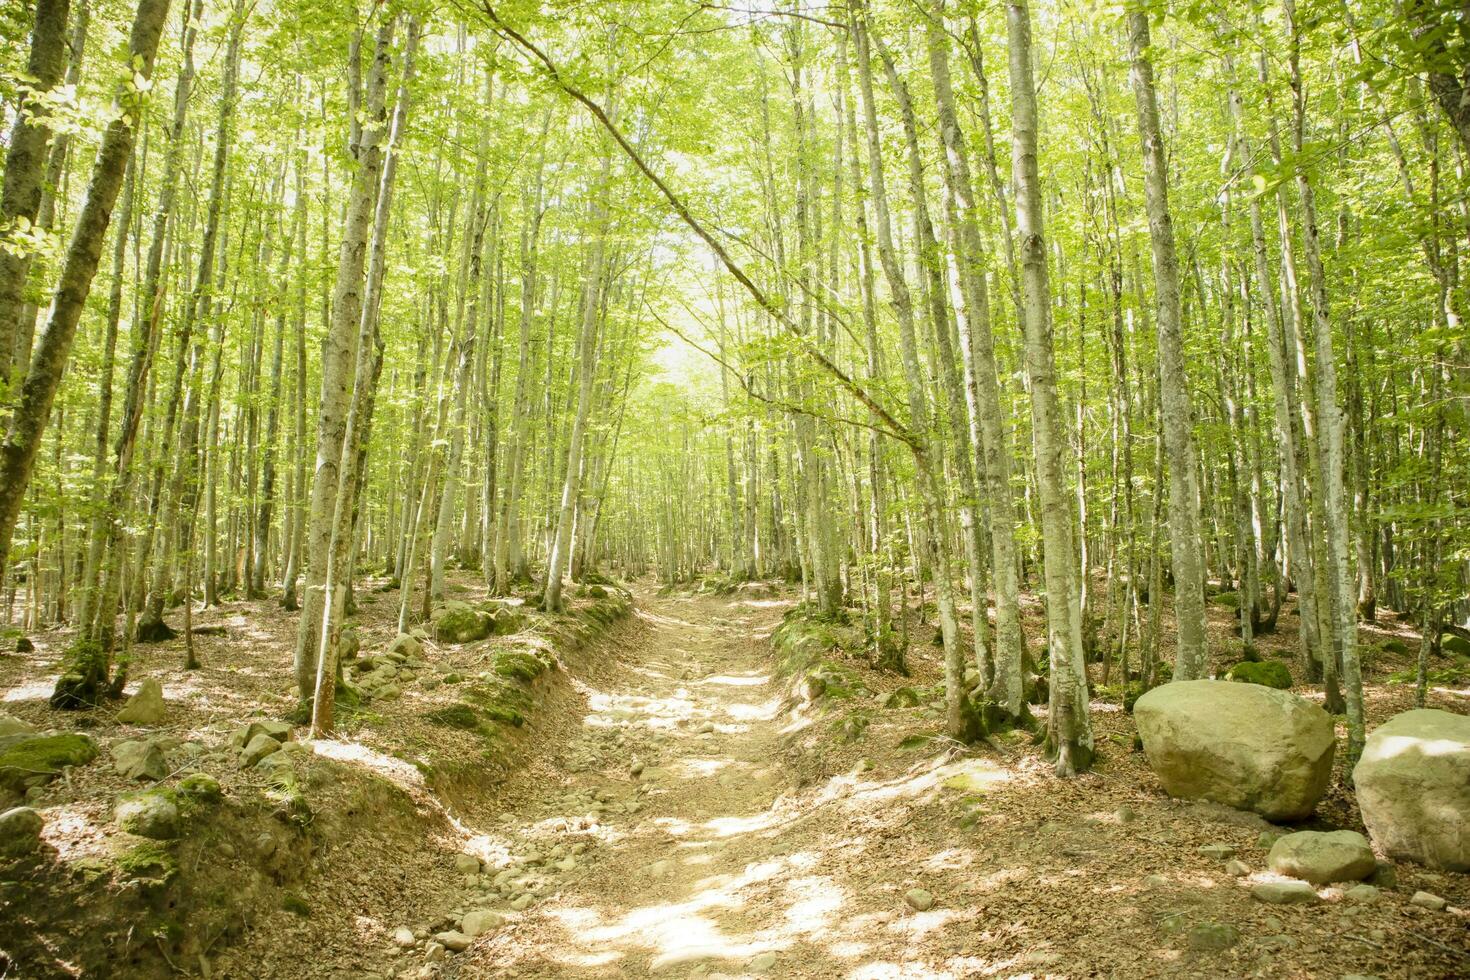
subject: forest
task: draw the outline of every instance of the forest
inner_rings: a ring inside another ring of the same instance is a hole
[[[1454,977],[1470,974],[1470,340],[1460,246],[1470,246],[1470,3],[1425,0],[0,0],[0,977],[800,977],[869,980],[1002,976]]]

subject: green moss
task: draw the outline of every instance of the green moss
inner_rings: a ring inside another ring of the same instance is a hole
[[[311,917],[311,908],[307,901],[298,894],[288,891],[282,895],[282,909],[304,918]]]
[[[1386,639],[1380,644],[1380,648],[1384,651],[1398,655],[1403,655],[1409,652],[1409,645],[1400,639],[1393,637]]]
[[[436,638],[442,643],[459,644],[481,640],[489,636],[494,626],[491,615],[483,610],[476,609],[462,602],[451,601],[436,610],[433,621]]]
[[[485,708],[485,713],[488,718],[498,723],[511,725],[515,727],[521,727],[525,722],[525,716],[517,709],[502,705],[492,705]]]
[[[541,658],[534,654],[517,651],[504,651],[496,655],[492,668],[494,674],[507,679],[530,683],[546,671],[549,665]]]
[[[20,736],[0,741],[0,783],[0,787],[19,793],[23,792],[28,782],[35,779],[45,782],[55,777],[63,767],[81,765],[91,762],[99,754],[95,742],[86,735],[73,733],[50,735]]]
[[[1227,675],[1228,680],[1257,684],[1283,690],[1291,688],[1293,682],[1290,672],[1284,663],[1277,661],[1265,662],[1241,662],[1231,668]]]
[[[913,707],[922,703],[922,699],[917,690],[911,687],[900,687],[889,694],[884,701],[884,707],[891,709]]]
[[[116,856],[114,863],[117,869],[126,877],[149,879],[160,882],[166,882],[173,879],[179,870],[177,860],[165,845],[152,841],[147,841],[124,850]]]
[[[478,730],[481,724],[479,716],[475,709],[469,705],[461,702],[430,712],[426,717],[435,723],[462,730]]]
[[[1237,592],[1231,591],[1227,591],[1216,594],[1212,600],[1217,604],[1237,609],[1240,605],[1240,598]]]
[[[1470,641],[1460,636],[1451,634],[1442,636],[1440,645],[1443,653],[1461,656],[1470,656]]]
[[[839,646],[837,635],[830,626],[809,616],[803,608],[799,607],[786,615],[786,619],[773,635],[772,641],[778,656],[777,673],[786,676],[801,673],[830,651]]]
[[[830,661],[821,661],[807,672],[803,681],[804,690],[808,698],[813,701],[824,698],[829,700],[842,701],[870,693],[863,681],[855,672],[848,668]]]
[[[218,780],[206,773],[194,773],[185,777],[180,781],[177,791],[180,797],[196,800],[202,803],[213,803],[221,799],[222,791]]]
[[[846,742],[854,742],[861,739],[872,720],[869,714],[863,711],[855,711],[849,713],[834,723],[833,728],[842,738]]]

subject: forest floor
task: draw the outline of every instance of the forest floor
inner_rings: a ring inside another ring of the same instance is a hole
[[[1093,702],[1100,758],[1094,771],[1067,782],[1053,778],[1039,748],[1022,736],[965,749],[939,738],[940,704],[884,709],[885,696],[900,686],[931,687],[941,678],[939,649],[915,642],[909,679],[872,671],[859,653],[831,653],[864,681],[861,705],[811,703],[773,674],[772,633],[794,601],[776,589],[751,588],[729,596],[670,594],[638,586],[633,616],[568,654],[502,770],[463,768],[451,783],[433,787],[400,760],[418,749],[475,759],[472,736],[423,724],[424,709],[445,699],[448,686],[409,690],[336,742],[315,744],[316,756],[374,769],[409,794],[414,812],[361,806],[362,794],[340,794],[335,806],[363,811],[319,847],[300,892],[312,905],[309,917],[277,908],[259,912],[242,938],[211,953],[200,972],[230,977],[777,977],[866,979],[1001,976],[1452,977],[1470,973],[1470,877],[1400,863],[1383,868],[1374,902],[1350,903],[1342,885],[1320,889],[1318,904],[1275,907],[1251,898],[1248,885],[1267,878],[1261,833],[1281,831],[1252,814],[1167,798],[1134,745],[1132,718],[1114,705]],[[164,669],[169,644],[141,657],[134,674],[161,673],[168,698],[190,705],[176,728],[197,733],[222,716],[290,708],[282,683],[294,618],[260,603],[214,613],[237,624],[233,641],[205,636],[205,673]],[[41,723],[41,654],[0,672],[0,699]],[[1405,663],[1384,655],[1370,670],[1370,726],[1411,705],[1412,686],[1384,682]],[[1307,827],[1361,829],[1350,794],[1339,782]],[[455,953],[434,940],[479,907],[493,913],[488,930]],[[85,778],[56,809],[76,827],[114,788],[88,792]],[[366,651],[386,642],[390,602],[369,601],[360,616]],[[430,650],[431,670],[469,669],[487,657],[484,646]],[[1470,713],[1470,691],[1438,687],[1430,705]],[[1408,901],[1420,888],[1447,898],[1450,909],[1433,913]],[[57,818],[47,838],[66,851],[67,820]],[[855,738],[842,725],[856,707],[868,722]],[[1228,872],[1220,845],[1247,866],[1241,878]],[[228,795],[250,776],[220,773]]]
[[[1403,866],[1375,904],[1352,905],[1333,887],[1316,906],[1263,906],[1201,846],[1224,843],[1262,877],[1264,820],[1218,806],[1174,802],[1164,795],[1132,743],[1131,718],[1117,710],[1098,719],[1103,753],[1096,773],[1058,782],[1029,743],[964,751],[909,737],[937,728],[937,705],[878,712],[859,740],[834,737],[832,719],[790,697],[772,676],[769,638],[786,601],[640,594],[638,623],[620,637],[577,739],[561,749],[564,780],[527,795],[509,831],[531,837],[575,811],[575,794],[608,790],[625,797],[648,785],[639,814],[613,820],[588,866],[518,920],[454,959],[451,977],[778,976],[866,980],[979,976],[1456,976],[1470,969],[1470,877]],[[937,680],[941,665],[936,651],[916,651],[913,679],[876,674],[852,658],[880,704],[887,689]],[[1191,929],[1212,923],[1237,929],[1239,940],[1226,949],[1191,949]],[[1457,911],[1433,914],[1406,901],[1418,887],[1444,894]],[[907,901],[914,888],[927,892],[934,905],[921,911]],[[1459,711],[1470,708],[1466,697],[1442,693]]]

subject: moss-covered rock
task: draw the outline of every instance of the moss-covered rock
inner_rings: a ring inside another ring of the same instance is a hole
[[[123,796],[115,808],[114,819],[121,830],[155,840],[169,840],[179,837],[181,830],[180,812],[173,793],[159,788],[145,792]]]
[[[1218,593],[1211,598],[1216,604],[1232,608],[1239,608],[1240,604],[1240,599],[1239,594],[1233,591],[1227,591]]]
[[[845,742],[855,742],[862,738],[871,722],[871,717],[867,712],[859,710],[848,713],[834,724],[834,728],[838,731]]]
[[[115,866],[125,877],[159,883],[165,883],[173,879],[179,871],[177,860],[167,846],[153,841],[146,841],[127,848],[117,853],[114,859]]]
[[[222,797],[222,789],[217,779],[207,773],[197,772],[185,776],[178,785],[177,792],[182,797],[202,803],[213,803],[219,801]]]
[[[98,756],[98,749],[94,740],[79,732],[46,735],[18,735],[0,738],[0,788],[19,794],[31,785],[42,785],[56,778],[64,767],[88,764]]]
[[[1458,635],[1448,634],[1441,637],[1441,650],[1445,653],[1460,656],[1470,656],[1470,640]]]
[[[477,609],[463,602],[451,600],[436,609],[433,616],[434,634],[439,643],[458,644],[478,641],[490,636],[494,628],[494,622],[491,614],[481,609]]]
[[[870,693],[860,676],[852,669],[830,661],[822,661],[807,671],[802,681],[803,691],[808,700],[815,701],[823,698],[838,701],[844,701]]]
[[[1292,688],[1293,682],[1290,672],[1284,663],[1274,661],[1256,662],[1244,661],[1233,666],[1227,674],[1228,680],[1257,684],[1277,689],[1286,690]]]
[[[1399,638],[1394,637],[1390,637],[1380,643],[1380,647],[1383,651],[1398,655],[1403,655],[1409,652],[1409,645]]]
[[[520,651],[504,651],[496,654],[492,667],[493,672],[500,677],[525,683],[531,683],[551,668],[553,662],[547,657],[534,652]]]
[[[913,707],[921,704],[923,699],[915,688],[905,686],[898,688],[889,694],[884,700],[884,707],[892,709]]]
[[[521,727],[526,721],[525,715],[518,709],[504,704],[490,704],[483,709],[487,718],[497,723],[510,725],[514,727]]]

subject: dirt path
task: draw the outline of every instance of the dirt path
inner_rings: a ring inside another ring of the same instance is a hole
[[[605,690],[588,690],[588,711],[579,736],[561,754],[568,785],[548,788],[508,831],[538,843],[548,830],[588,831],[595,842],[582,865],[563,877],[560,891],[501,932],[489,947],[477,946],[455,964],[465,976],[586,977],[735,975],[769,969],[807,936],[828,926],[830,895],[803,852],[813,831],[790,824],[780,754],[779,692],[767,672],[769,631],[778,619],[781,603],[640,595],[640,626],[612,650]]]

